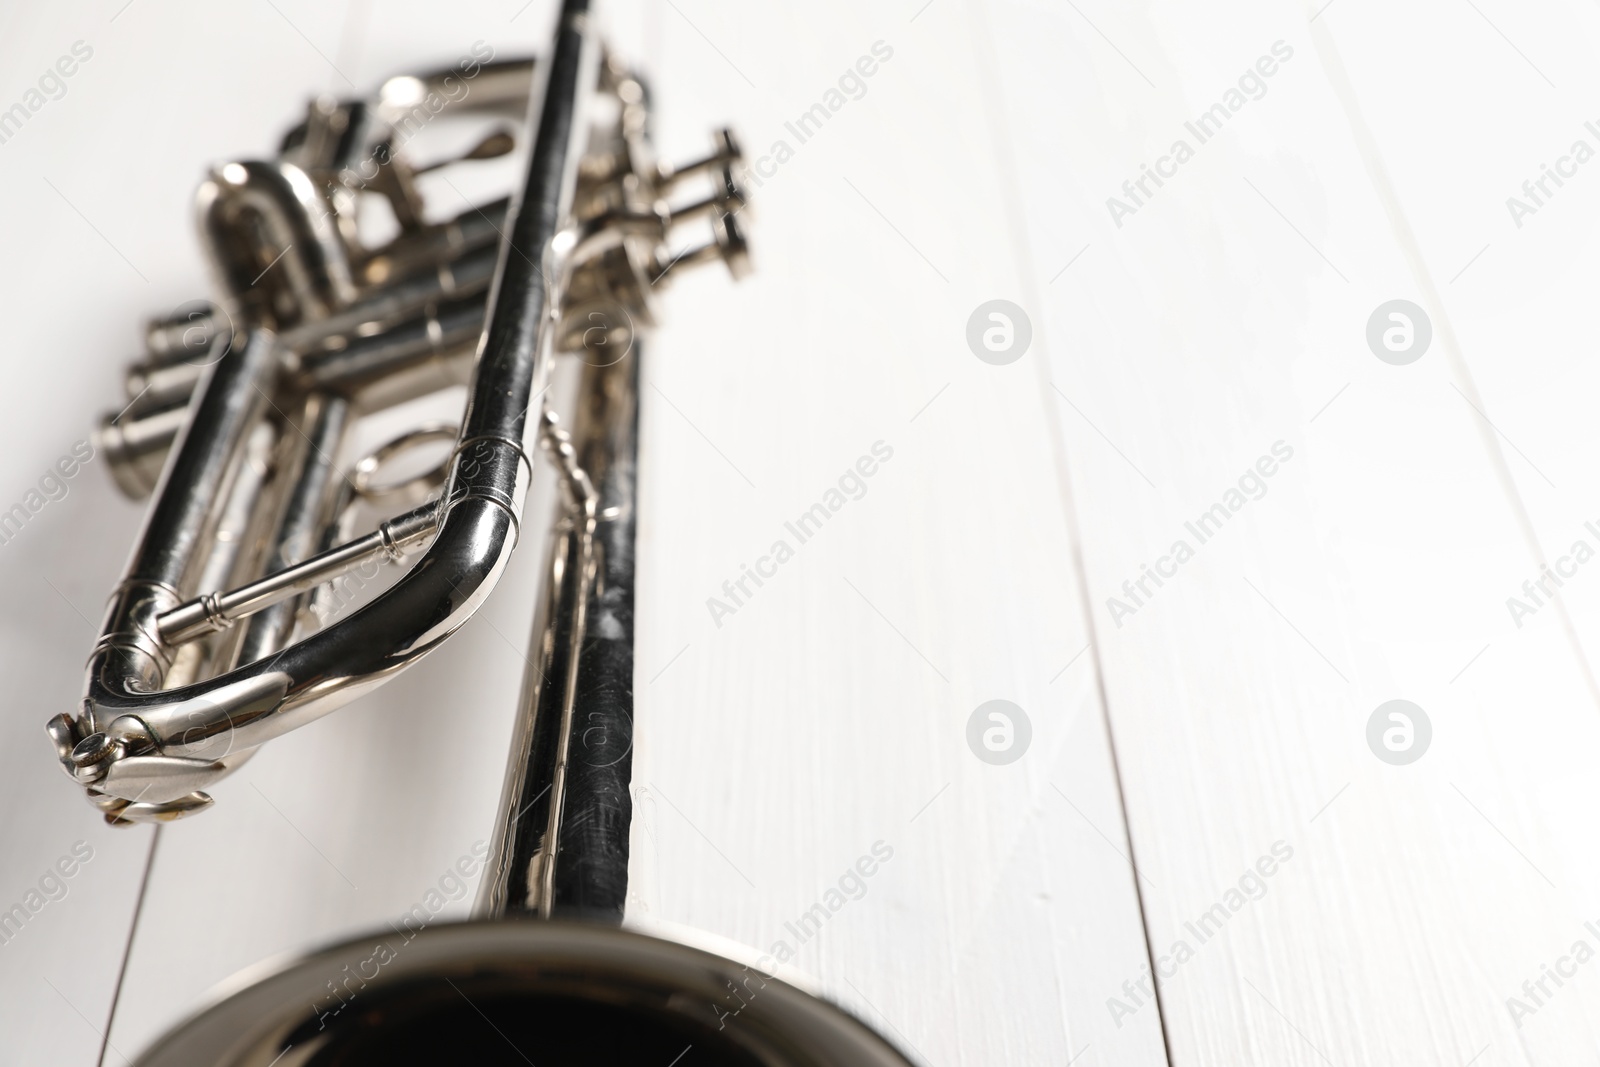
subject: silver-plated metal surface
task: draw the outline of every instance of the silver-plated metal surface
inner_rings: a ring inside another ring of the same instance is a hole
[[[405,553],[430,538],[438,530],[439,510],[437,503],[429,503],[383,523],[372,533],[322,552],[237,588],[223,592],[203,594],[156,616],[155,626],[165,644],[176,647],[209,633],[224,630],[235,621],[294,598],[357,567],[365,561],[382,556],[398,562]]]
[[[159,759],[230,760],[367,692],[434,648],[465,621],[494,587],[515,544],[537,444],[547,425],[569,485],[596,491],[541,407],[552,353],[576,350],[588,360],[631,349],[637,329],[654,321],[653,300],[668,271],[715,259],[742,270],[747,252],[736,218],[745,198],[734,176],[738,142],[724,131],[707,157],[677,169],[654,160],[646,139],[648,95],[634,76],[600,56],[583,4],[569,2],[548,63],[485,65],[473,108],[492,109],[528,100],[531,69],[546,80],[527,130],[527,179],[505,214],[505,234],[486,311],[477,300],[489,276],[483,238],[494,226],[490,206],[487,230],[462,215],[443,228],[406,215],[404,232],[377,254],[360,249],[338,207],[351,197],[350,152],[387,143],[395,106],[430,79],[388,82],[375,109],[317,101],[277,161],[224,164],[201,186],[201,234],[223,294],[217,306],[176,315],[150,331],[156,353],[140,388],[164,405],[195,389],[187,405],[134,416],[103,433],[125,485],[145,485],[164,432],[183,427],[166,461],[141,545],[112,606],[78,714],[50,726],[72,743],[102,733],[113,743],[91,764],[64,767],[96,794],[117,763]],[[440,500],[308,553],[312,530],[344,530],[350,494],[329,489],[344,428],[376,392],[388,403],[461,380],[470,365],[469,399]],[[364,562],[427,544],[427,552],[395,585],[326,628],[305,633],[304,595]],[[247,566],[222,565],[214,536],[253,427],[275,425],[282,444],[254,502],[236,519],[253,548]],[[414,199],[409,163],[388,153],[390,177],[367,191]],[[697,173],[716,176],[707,194],[672,207],[667,195]],[[712,240],[674,252],[676,228],[710,219]],[[593,529],[572,544],[577,575],[595,567]],[[197,767],[194,793],[171,801],[188,809],[217,775]],[[362,270],[386,254],[385,283],[362,288]],[[203,358],[171,361],[171,352],[210,337]],[[588,594],[577,591],[572,604],[580,644]],[[258,286],[262,266],[282,261],[275,288]],[[609,116],[595,122],[588,105],[602,95],[613,102]],[[567,670],[568,718],[578,655],[575,645]],[[423,253],[441,256],[433,273],[417,267]],[[107,812],[122,823],[148,809]],[[228,624],[257,615],[242,633]]]
[[[550,546],[544,597],[532,633],[505,784],[476,909],[484,917],[525,911],[544,918],[569,917],[620,922],[626,898],[633,714],[633,612],[635,503],[639,366],[642,355],[637,345],[617,362],[584,367],[571,434],[547,411],[545,445],[561,473],[563,499]]]
[[[261,569],[270,574],[280,573],[316,554],[324,517],[339,486],[339,476],[334,459],[350,423],[350,404],[342,397],[313,391],[304,398],[297,423],[283,435],[291,447],[280,463],[280,481],[287,484],[280,513],[275,516],[270,538],[270,551]],[[251,619],[228,663],[251,662],[279,651],[292,637],[304,598],[289,598],[262,610]],[[217,583],[209,583],[204,588],[215,588]]]
[[[394,458],[432,443],[458,440],[460,426],[450,423],[430,422],[398,435],[372,451],[352,466],[349,484],[355,495],[375,505],[421,496],[425,497],[442,488],[449,475],[450,461],[448,456],[444,462],[403,479],[391,481],[379,481],[377,475]]]
[[[199,189],[197,211],[216,281],[224,293],[224,305],[235,319],[247,317],[281,328],[349,304],[357,294],[347,253],[324,195],[302,169],[287,161],[245,161],[225,164],[215,169]],[[264,240],[243,248],[237,236],[241,228],[252,223],[260,227]],[[276,272],[267,271],[274,263],[281,264]]]
[[[588,34],[576,33],[564,62],[551,64],[525,186],[514,214],[498,300],[478,363],[478,373],[444,501],[380,526],[374,533],[225,594],[193,588],[238,447],[270,405],[282,363],[272,335],[261,329],[249,345],[236,345],[209,370],[153,502],[150,523],[91,666],[84,702],[72,729],[82,738],[103,732],[113,742],[85,784],[98,788],[116,764],[171,757],[207,761],[251,748],[339,706],[392,676],[452,633],[488,595],[513,549],[531,467],[522,446],[528,402],[542,387],[549,355],[544,325],[559,294],[547,288],[544,273],[517,266],[545,258],[570,209],[585,125],[579,108],[596,76],[598,46]],[[346,260],[311,180],[292,165],[222,167],[201,189],[202,220],[231,314],[249,321],[312,322],[353,301]],[[228,620],[294,596],[376,552],[393,553],[434,533],[438,533],[423,560],[374,603],[278,652],[209,679],[169,688],[166,677],[179,643]],[[290,275],[295,310],[259,307],[244,284],[237,238],[225,230],[245,208],[267,219],[268,247],[311,244]],[[215,777],[210,766],[195,769],[196,792]]]
[[[592,923],[507,921],[395,927],[296,958],[269,962],[221,991],[210,1005],[175,1028],[136,1061],[136,1067],[276,1067],[342,1063],[470,1063],[480,1067],[595,1064],[669,1064],[692,1045],[696,1063],[712,1067],[906,1067],[907,1061],[893,1046],[843,1010],[769,973],[684,944]]]

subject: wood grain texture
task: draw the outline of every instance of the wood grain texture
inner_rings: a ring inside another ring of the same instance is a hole
[[[1024,265],[1005,204],[1009,192],[968,27],[960,21],[843,4],[755,12],[746,5],[697,4],[666,16],[658,54],[663,142],[686,152],[710,113],[732,113],[754,157],[774,160],[752,203],[760,270],[736,291],[716,277],[685,278],[668,296],[670,318],[647,373],[640,532],[637,911],[711,930],[766,951],[796,947],[798,968],[933,1064],[1164,1062],[1154,1011],[1118,1028],[1103,1009],[1104,992],[1142,971],[1143,941],[1063,502],[1049,407],[1034,363],[990,367],[966,348],[965,321],[979,302],[1016,292]],[[1011,766],[986,766],[966,748],[966,722],[980,704],[999,697],[1020,704],[1033,723],[1032,748]],[[803,947],[791,929],[877,840],[895,849],[893,859]],[[876,42],[892,51],[859,93],[802,144],[791,128]],[[803,545],[789,527],[879,443],[893,452]],[[714,615],[707,602],[782,541],[795,552],[730,615]]]
[[[1041,294],[1073,483],[1137,860],[1160,889],[1145,894],[1155,952],[1187,939],[1196,952],[1162,984],[1173,1063],[1594,1063],[1595,979],[1580,973],[1516,1026],[1506,1001],[1583,938],[1595,907],[1591,851],[1576,823],[1597,799],[1589,763],[1596,723],[1584,665],[1557,624],[1507,641],[1504,597],[1536,570],[1520,502],[1499,472],[1505,441],[1485,432],[1473,404],[1481,365],[1494,401],[1519,377],[1519,351],[1488,338],[1463,360],[1449,329],[1452,306],[1437,305],[1340,83],[1342,35],[1307,26],[1312,11],[1246,3],[1221,11],[1162,4],[1140,12],[1053,13],[1010,4],[998,20],[1010,106],[1020,122],[1040,94],[1073,101],[1071,139],[1028,140],[1020,169],[1029,219],[1056,240],[1033,253],[1042,277],[1087,242],[1084,258]],[[1356,20],[1347,40],[1372,52],[1358,72],[1383,72],[1364,100],[1404,145],[1453,97],[1424,70],[1402,70],[1393,40],[1456,20],[1438,7],[1392,23],[1375,6],[1351,4],[1320,17]],[[1105,205],[1279,39],[1295,57],[1119,229]],[[1397,296],[1429,305],[1437,329],[1433,352],[1409,367],[1375,360],[1363,337],[1372,309]],[[1389,767],[1366,750],[1365,724],[1379,703],[1402,696],[1432,715],[1433,747],[1413,766]],[[1203,946],[1188,928],[1277,839],[1296,850],[1266,887]],[[1185,529],[1280,439],[1295,456],[1204,546]],[[1119,628],[1104,603],[1182,538],[1197,552]],[[1068,43],[1074,61],[1046,63],[1041,42]],[[1408,211],[1434,191],[1413,186],[1398,202]]]

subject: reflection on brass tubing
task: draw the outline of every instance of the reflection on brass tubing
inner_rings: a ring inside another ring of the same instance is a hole
[[[108,416],[93,436],[96,450],[105,460],[119,489],[131,499],[143,499],[154,489],[172,442],[182,428],[187,417],[187,405],[172,408],[134,419]]]
[[[297,352],[340,348],[357,337],[368,336],[392,325],[415,317],[431,304],[484,293],[493,277],[499,253],[493,245],[469,251],[457,260],[441,264],[432,272],[399,281],[325,318],[285,333],[283,339],[288,347]]]
[[[441,305],[434,314],[405,323],[381,334],[356,340],[343,350],[310,354],[303,357],[293,380],[298,387],[342,393],[353,392],[387,375],[404,371],[418,362],[437,358],[447,353],[458,355],[463,346],[474,345],[484,326],[485,302],[477,297]]]
[[[535,59],[521,58],[482,63],[471,76],[455,67],[414,75],[396,76],[385,81],[377,93],[379,111],[402,111],[431,94],[447,100],[459,99],[476,111],[505,110],[518,115],[526,109],[535,71]],[[463,96],[452,86],[466,83],[468,92]]]
[[[370,270],[373,263],[383,262],[384,283],[334,316],[316,320],[283,335],[290,348],[323,349],[349,343],[345,335],[419,311],[431,301],[485,291],[492,276],[500,233],[508,207],[507,197],[466,210],[453,219],[414,234],[404,235],[372,254],[363,270]],[[151,412],[186,401],[204,370],[204,359],[222,312],[196,303],[185,313],[149,322],[145,333],[146,360],[131,367],[124,381],[131,415]]]
[[[509,198],[500,199],[466,210],[454,218],[413,233],[405,233],[367,258],[362,267],[363,280],[369,285],[381,286],[434,271],[440,263],[456,260],[471,251],[493,245],[497,251],[509,206]]]
[[[151,320],[146,326],[144,335],[146,358],[144,366],[151,368],[161,367],[195,357],[208,349],[217,327],[218,313],[216,307],[206,302],[195,302],[178,309],[172,316]]]
[[[319,524],[338,481],[334,459],[349,422],[349,404],[340,397],[314,393],[307,396],[300,412],[298,431],[290,434],[294,448],[278,478],[288,484],[261,570],[267,573],[281,571],[315,554]],[[305,602],[302,598],[272,605],[253,617],[240,636],[235,662],[250,662],[276,652],[291,640],[299,608]]]
[[[464,212],[454,220],[410,237],[401,237],[377,253],[367,263],[392,255],[395,265],[410,268],[389,271],[389,281],[340,311],[285,332],[281,340],[295,352],[337,350],[364,336],[417,315],[432,303],[476,295],[481,304],[496,265],[499,234],[509,202],[503,198]],[[125,381],[129,416],[137,416],[185,402],[202,374],[220,310],[206,312],[198,306],[187,314],[150,322],[146,332],[147,359],[129,369]]]
[[[323,392],[344,397],[363,413],[383,409],[449,386],[465,384],[470,375],[476,343],[483,327],[485,302],[479,297],[441,305],[436,314],[405,323],[384,333],[354,340],[346,349],[301,357],[298,369],[289,374],[284,387],[294,393]],[[166,453],[184,422],[188,396],[183,394],[175,405],[142,411],[135,404],[119,416],[108,416],[96,434],[96,446],[104,453],[118,487],[130,498],[141,499],[153,489]],[[177,378],[180,370],[197,382],[205,368],[177,364],[158,373],[168,380]]]

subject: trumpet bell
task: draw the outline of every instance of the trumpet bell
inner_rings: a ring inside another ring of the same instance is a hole
[[[595,923],[515,919],[432,925],[419,930],[394,929],[285,961],[270,962],[234,981],[245,984],[177,1026],[136,1063],[136,1067],[350,1067],[357,1065],[472,1064],[476,1067],[568,1067],[627,1064],[691,1067],[905,1067],[901,1055],[851,1015],[773,976],[687,945]]]

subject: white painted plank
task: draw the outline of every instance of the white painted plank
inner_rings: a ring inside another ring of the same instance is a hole
[[[1593,775],[1581,747],[1567,745],[1571,720],[1592,720],[1595,707],[1594,661],[1600,600],[1574,563],[1600,543],[1589,526],[1597,504],[1585,461],[1597,442],[1587,403],[1597,383],[1585,354],[1591,327],[1583,310],[1598,273],[1585,248],[1600,219],[1600,202],[1570,155],[1576,146],[1588,159],[1600,146],[1593,122],[1594,76],[1591,59],[1600,31],[1592,12],[1569,4],[1527,9],[1482,5],[1462,19],[1449,10],[1427,4],[1403,14],[1381,38],[1370,33],[1373,12],[1358,5],[1319,26],[1326,54],[1338,57],[1341,97],[1369,157],[1382,158],[1397,233],[1410,254],[1438,338],[1431,358],[1449,362],[1523,518],[1522,533],[1531,550],[1524,569],[1485,594],[1498,609],[1482,634],[1483,658],[1499,657],[1519,673],[1538,647],[1573,647],[1582,685],[1564,693],[1554,716],[1536,716],[1526,743],[1501,754],[1504,784],[1485,809],[1543,865],[1561,893],[1551,919],[1576,933],[1530,939],[1519,947],[1517,964],[1533,981],[1580,937],[1592,945],[1596,935],[1582,926],[1591,919],[1599,874],[1588,840]],[[1575,989],[1510,990],[1517,998],[1515,1035],[1530,1063],[1592,1062],[1600,991],[1581,975]],[[1459,103],[1420,123],[1422,93],[1398,93],[1391,35],[1408,33],[1424,19],[1444,46],[1429,78]],[[1553,566],[1572,579],[1551,602],[1558,577],[1531,595],[1522,588]]]
[[[767,951],[786,941],[803,972],[934,1064],[1164,1062],[1154,1012],[1118,1030],[1103,1010],[1104,990],[1138,971],[1144,951],[1107,746],[1059,489],[1050,420],[1031,361],[998,368],[977,361],[962,339],[967,316],[980,301],[1017,292],[1019,251],[1002,202],[1007,190],[991,145],[980,66],[963,25],[838,3],[787,10],[698,2],[665,12],[659,57],[664,142],[687,154],[709,117],[731,113],[768,175],[752,206],[760,270],[735,292],[718,278],[688,278],[676,287],[646,392],[640,570],[638,781],[644,794],[635,834],[635,911],[701,927]],[[1035,730],[1029,752],[1010,767],[985,766],[965,747],[965,723],[979,704],[1000,697],[1024,707]],[[802,948],[790,928],[879,839],[895,857]],[[803,545],[786,528],[880,440],[894,455]],[[879,42],[893,53],[805,144],[787,129]],[[707,602],[782,539],[796,552],[732,614],[714,621]],[[794,154],[777,164],[780,139]]]
[[[1459,365],[1439,358],[1391,368],[1365,348],[1365,320],[1379,303],[1420,289],[1368,173],[1303,12],[1246,3],[1223,10],[1164,4],[1136,13],[1095,5],[1076,14],[1008,4],[997,19],[1010,112],[1025,124],[1038,98],[1074,101],[1071,129],[1022,140],[1021,174],[1055,382],[1071,401],[1060,406],[1133,830],[1157,952],[1183,938],[1197,951],[1162,986],[1174,1063],[1593,1063],[1594,977],[1581,975],[1518,1030],[1505,1001],[1580,938],[1596,904],[1588,838],[1562,813],[1592,810],[1594,717],[1581,663],[1555,630],[1472,660],[1505,619],[1502,597],[1532,565],[1516,509],[1462,393],[1472,390]],[[1281,38],[1296,51],[1259,100],[1248,103],[1118,230],[1104,203]],[[1401,696],[1432,715],[1433,747],[1413,766],[1389,767],[1368,752],[1363,730],[1375,706]],[[1185,528],[1281,438],[1296,450],[1266,487],[1203,546]],[[1185,926],[1207,910],[1279,839],[1295,856],[1204,945]],[[1182,537],[1199,551],[1119,629],[1104,603]],[[1418,76],[1405,85],[1414,121],[1451,98]],[[1406,38],[1375,6],[1366,12],[1368,32]],[[1052,286],[1047,280],[1087,242],[1090,250]]]

